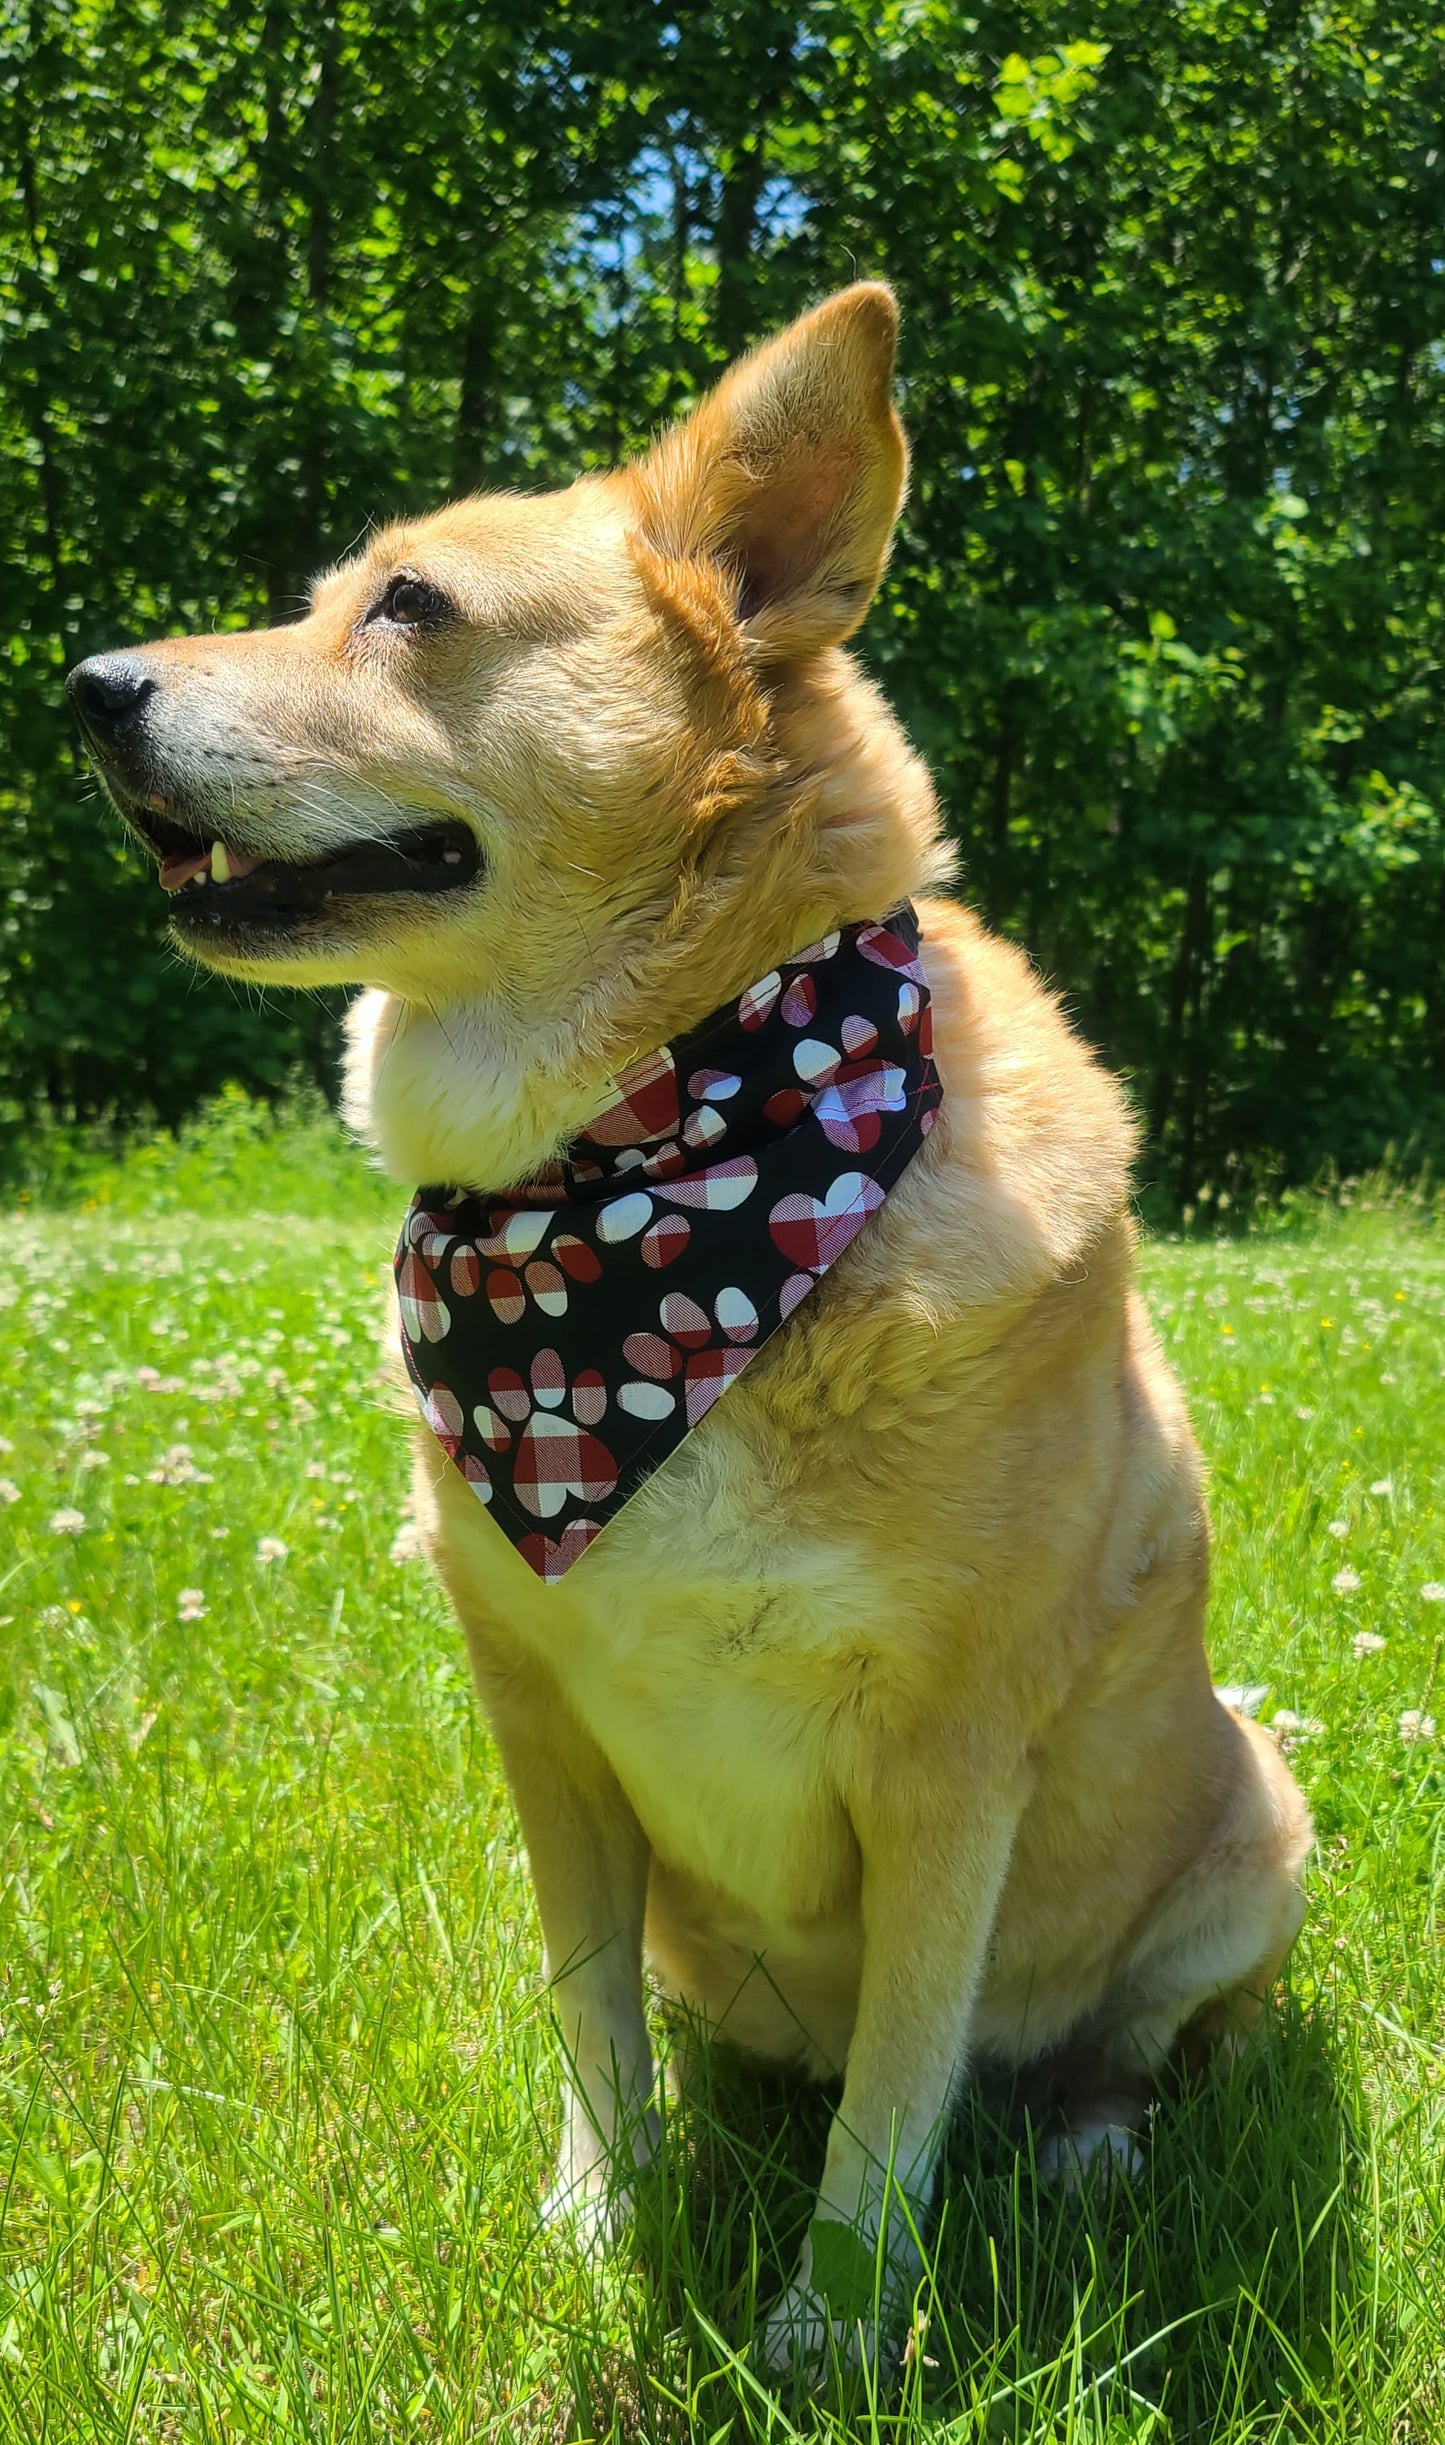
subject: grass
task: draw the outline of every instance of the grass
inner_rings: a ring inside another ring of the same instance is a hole
[[[1212,1462],[1219,1552],[1212,1641],[1218,1678],[1266,1685],[1319,1819],[1310,1915],[1266,2051],[1166,2102],[1139,2187],[1060,2200],[1039,2192],[1006,2094],[972,2094],[959,2112],[930,2259],[926,2332],[901,2387],[833,2409],[776,2403],[753,2377],[746,2344],[805,2222],[829,2100],[716,2059],[692,2074],[630,2245],[596,2273],[538,2232],[535,2210],[554,2122],[557,2061],[518,1835],[443,1603],[400,1539],[405,1438],[376,1368],[395,1200],[313,1117],[271,1131],[232,1098],[200,1133],[89,1171],[80,1200],[0,1221],[0,1479],[0,1805],[0,2439],[63,2445],[260,2440],[685,2440],[896,2439],[1440,2445],[1445,2438],[1445,1745],[1417,1722],[1444,1713],[1445,1242],[1426,1208],[1368,1198],[1228,1242],[1151,1244],[1146,1280]]]

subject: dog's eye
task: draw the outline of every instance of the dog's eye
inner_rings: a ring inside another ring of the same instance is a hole
[[[403,573],[392,579],[370,617],[402,626],[414,626],[439,619],[448,609],[446,599],[436,588],[413,576]]]

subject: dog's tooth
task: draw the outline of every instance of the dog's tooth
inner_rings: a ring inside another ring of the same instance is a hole
[[[228,857],[223,843],[217,841],[213,843],[211,854],[211,879],[217,883],[226,883],[232,878]]]

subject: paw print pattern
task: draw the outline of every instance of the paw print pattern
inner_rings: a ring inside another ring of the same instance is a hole
[[[437,1275],[455,1241],[448,1214],[419,1205],[413,1207],[405,1226],[397,1270],[397,1287],[404,1334],[409,1341],[440,1342],[451,1329],[451,1312],[437,1284]]]
[[[445,1384],[439,1381],[433,1384],[421,1402],[422,1416],[444,1449],[483,1501],[490,1502],[492,1498],[492,1481],[485,1464],[473,1453],[462,1448],[465,1422],[461,1403]]]
[[[596,1369],[583,1369],[570,1380],[557,1350],[547,1347],[533,1357],[527,1380],[508,1366],[493,1368],[487,1376],[488,1401],[477,1404],[473,1420],[484,1444],[494,1453],[510,1453],[513,1491],[535,1518],[555,1519],[570,1499],[591,1505],[606,1498],[616,1486],[618,1471],[614,1455],[592,1430],[605,1415],[608,1398],[604,1379]]]
[[[835,956],[842,940],[842,933],[835,931],[798,953],[786,966],[795,972],[786,985],[781,970],[772,970],[743,993],[738,1003],[738,1021],[750,1033],[761,1030],[781,1000],[781,1016],[788,1027],[802,1027],[815,1015],[818,1005],[819,986],[813,971]]]
[[[900,1031],[906,1036],[918,1031],[918,1051],[927,1059],[933,1051],[931,1007],[925,978],[915,939],[911,942],[903,928],[896,926],[868,925],[859,930],[857,948],[863,959],[892,973],[898,980],[896,1015]]]
[[[530,1296],[541,1314],[553,1320],[567,1314],[570,1283],[591,1283],[599,1279],[602,1265],[595,1251],[573,1233],[555,1229],[556,1215],[545,1210],[500,1208],[491,1212],[489,1233],[452,1255],[452,1281],[460,1296],[473,1294],[481,1281],[483,1261],[491,1268],[485,1279],[485,1297],[501,1324],[516,1324],[525,1314]],[[464,1268],[465,1282],[457,1280],[459,1263]]]
[[[619,1406],[633,1417],[655,1422],[673,1416],[681,1402],[689,1426],[696,1424],[748,1362],[759,1331],[759,1313],[745,1291],[725,1286],[716,1296],[711,1314],[682,1292],[665,1295],[658,1308],[662,1334],[644,1330],[628,1335],[622,1344],[624,1358],[640,1380],[624,1381],[617,1394]]]
[[[599,1211],[595,1228],[603,1247],[614,1248],[641,1236],[639,1253],[648,1266],[658,1271],[675,1261],[691,1243],[692,1227],[683,1214],[658,1213],[654,1200],[713,1214],[732,1213],[752,1195],[758,1179],[757,1163],[749,1156],[700,1168],[686,1178],[657,1184],[649,1192],[638,1189],[608,1201]]]
[[[510,1194],[419,1191],[396,1256],[404,1352],[428,1426],[532,1571],[552,1583],[580,1562],[621,1506],[711,1409],[863,1229],[923,1142],[941,1098],[929,1050],[929,1004],[915,917],[905,909],[882,924],[845,927],[783,962],[691,1032],[626,1070],[598,1115],[560,1155]]]

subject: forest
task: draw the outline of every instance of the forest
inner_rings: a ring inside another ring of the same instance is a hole
[[[1028,950],[1132,1090],[1146,1138],[1145,1186],[1186,1212],[1385,1159],[1420,1167],[1445,1150],[1445,16],[1424,0],[1091,0],[1087,8],[945,0],[726,0],[726,5],[504,0],[2,0],[0,80],[0,516],[7,573],[0,613],[0,1171],[38,1125],[178,1120],[227,1079],[268,1094],[298,1072],[330,1080],[337,1012],[327,1000],[258,999],[187,971],[167,948],[153,884],[84,769],[61,687],[78,656],[169,631],[293,618],[309,577],[387,515],[473,488],[548,486],[638,446],[744,346],[855,274],[889,277],[904,306],[900,399],[915,453],[911,496],[888,580],[861,643],[930,764],[961,849],[964,893]]]

